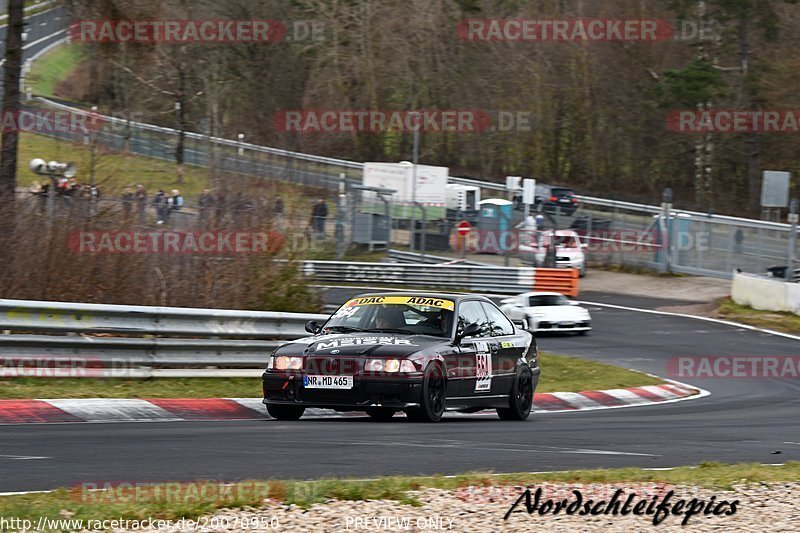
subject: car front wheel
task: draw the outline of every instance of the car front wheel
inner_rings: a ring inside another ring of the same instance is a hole
[[[446,393],[446,385],[442,368],[437,364],[431,364],[426,368],[423,379],[420,401],[420,407],[407,410],[406,413],[410,421],[417,422],[438,422],[442,417],[445,411]]]
[[[294,421],[299,420],[304,413],[305,409],[304,407],[289,405],[268,405],[267,408],[269,415],[276,419],[283,421]]]
[[[533,374],[531,370],[528,366],[522,366],[518,371],[509,396],[509,408],[498,408],[497,413],[501,420],[526,420],[530,413],[533,403]]]

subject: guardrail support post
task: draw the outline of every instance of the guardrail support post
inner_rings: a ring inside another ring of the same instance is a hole
[[[798,218],[800,218],[798,214],[798,201],[796,198],[791,200],[790,205],[790,213],[788,217],[788,221],[791,225],[790,234],[789,233],[787,256],[787,268],[784,275],[787,281],[793,281],[794,277],[794,270],[795,252],[798,229]]]
[[[670,215],[672,207],[672,189],[668,187],[664,189],[662,197],[662,209],[660,225],[661,239],[661,253],[660,270],[662,273],[671,272],[671,267],[670,259],[671,253],[671,230]]]

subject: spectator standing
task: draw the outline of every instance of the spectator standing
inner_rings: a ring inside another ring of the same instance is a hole
[[[173,189],[170,196],[167,199],[167,210],[165,220],[169,218],[173,212],[179,211],[183,205],[183,198],[180,194],[179,190]]]
[[[157,224],[162,224],[165,222],[167,215],[167,195],[163,189],[159,189],[154,198],[153,204],[155,208],[157,220]]]
[[[137,183],[135,195],[135,200],[137,207],[137,213],[140,224],[144,222],[145,214],[145,210],[147,203],[147,194],[145,189],[143,185]]]
[[[126,186],[123,191],[122,197],[121,198],[124,215],[126,219],[130,217],[132,210],[134,199],[134,194],[132,189],[130,186]]]
[[[214,197],[207,188],[202,190],[199,200],[199,214],[201,227],[207,227],[213,207],[214,201]]]
[[[321,240],[325,240],[325,229],[328,212],[328,207],[323,198],[320,198],[312,209],[311,223],[317,239]]]
[[[281,229],[283,228],[284,214],[284,203],[281,197],[277,197],[273,205],[273,215],[274,223],[277,228]]]

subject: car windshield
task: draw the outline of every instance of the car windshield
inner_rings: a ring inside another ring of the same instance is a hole
[[[422,296],[397,296],[387,295],[355,298],[349,301],[337,310],[323,327],[323,333],[339,333],[362,332],[416,334],[449,337],[453,322],[454,304],[452,300]]]
[[[578,248],[579,246],[577,240],[574,236],[570,235],[562,236],[564,235],[556,235],[556,246],[566,248]]]
[[[551,192],[553,196],[561,197],[566,196],[573,196],[573,192],[571,189],[565,188],[553,188]]]
[[[562,295],[540,295],[529,297],[529,303],[528,305],[532,307],[547,306],[570,305],[570,301]]]

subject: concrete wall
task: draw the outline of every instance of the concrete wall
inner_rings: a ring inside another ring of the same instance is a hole
[[[746,305],[760,310],[792,312],[800,315],[800,284],[787,282],[762,276],[734,272],[731,294],[733,301],[741,305]]]

